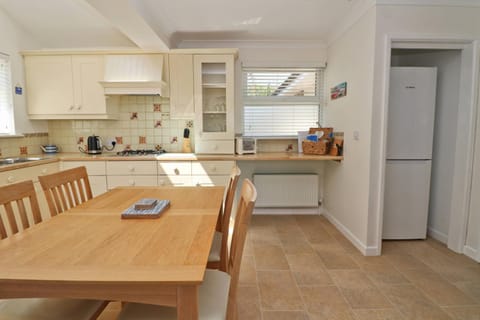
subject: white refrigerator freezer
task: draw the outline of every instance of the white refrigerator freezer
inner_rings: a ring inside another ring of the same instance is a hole
[[[436,78],[436,68],[410,67],[392,67],[390,73],[390,81],[387,140],[387,154],[385,178],[383,222],[383,239],[426,239],[429,201],[435,110]]]

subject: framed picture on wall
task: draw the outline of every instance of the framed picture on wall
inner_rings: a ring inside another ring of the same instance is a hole
[[[343,97],[347,95],[347,82],[343,82],[332,88],[331,89],[331,100],[335,100],[335,99]]]

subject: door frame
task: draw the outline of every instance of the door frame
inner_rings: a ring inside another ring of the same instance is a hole
[[[378,215],[377,234],[380,251],[381,247],[383,224],[384,191],[385,173],[386,149],[390,70],[392,49],[461,49],[461,65],[459,109],[457,124],[457,131],[452,199],[450,213],[450,221],[447,246],[452,250],[461,253],[465,253],[465,245],[467,233],[467,226],[469,217],[470,197],[473,169],[476,121],[477,116],[478,68],[479,61],[478,52],[478,40],[450,37],[424,36],[415,34],[411,35],[397,35],[387,34],[384,49],[384,62],[383,69],[384,83],[382,95],[382,122],[380,126],[380,162],[378,168],[380,190],[377,201]],[[480,252],[476,253],[480,260]]]

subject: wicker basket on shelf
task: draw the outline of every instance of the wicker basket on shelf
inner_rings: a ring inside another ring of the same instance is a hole
[[[323,132],[323,136],[320,138],[318,142],[311,141],[307,140],[302,140],[302,148],[304,154],[325,155],[329,152],[330,144],[330,140],[329,135],[333,132],[333,128],[309,128],[309,134],[314,134],[319,131]]]

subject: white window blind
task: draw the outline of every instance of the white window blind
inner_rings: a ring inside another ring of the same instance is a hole
[[[243,68],[244,136],[267,137],[296,136],[298,131],[304,131],[311,127],[317,127],[320,120],[320,110],[323,97],[323,69],[317,68]]]
[[[12,97],[11,74],[9,56],[4,54],[0,53],[0,134],[12,134],[14,130],[13,125],[13,110]]]

